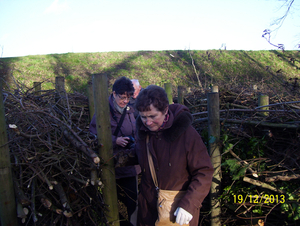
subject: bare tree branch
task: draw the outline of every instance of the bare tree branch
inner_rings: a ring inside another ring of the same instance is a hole
[[[284,51],[284,44],[276,44],[278,45],[271,43],[271,33],[274,32],[269,29],[265,29],[263,32],[263,33],[262,37],[266,39],[270,45],[271,44],[273,46],[278,48],[279,49]]]
[[[277,44],[277,45],[271,42],[271,33],[279,29],[283,24],[285,20],[290,12],[292,6],[294,2],[294,0],[285,0],[285,3],[280,7],[286,7],[286,11],[285,11],[284,15],[276,19],[271,25],[272,26],[276,25],[277,26],[274,30],[266,29],[263,32],[263,33],[262,37],[266,39],[268,42],[268,43],[277,48],[283,51],[285,50],[284,44]],[[300,48],[300,45],[299,46]]]
[[[271,26],[275,25],[279,25],[278,26],[274,31],[279,29],[281,27],[289,13],[292,5],[294,2],[294,0],[286,0],[284,4],[280,7],[286,6],[284,5],[287,5],[287,8],[285,14],[281,17],[275,20],[271,25]]]

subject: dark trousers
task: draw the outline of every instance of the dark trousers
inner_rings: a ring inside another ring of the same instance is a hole
[[[133,177],[121,178],[116,180],[117,186],[117,193],[119,201],[121,201],[127,208],[128,220],[126,220],[123,216],[119,215],[121,222],[120,220],[120,225],[125,226],[133,226],[130,222],[130,218],[131,216],[134,212],[137,207],[137,177],[135,176]]]

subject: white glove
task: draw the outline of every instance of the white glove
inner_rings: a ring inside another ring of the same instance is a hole
[[[176,218],[176,223],[181,224],[179,225],[188,224],[190,222],[193,217],[191,214],[182,208],[180,207],[178,207],[174,213],[174,216],[178,216]]]

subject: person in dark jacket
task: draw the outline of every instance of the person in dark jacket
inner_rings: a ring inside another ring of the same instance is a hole
[[[139,79],[131,79],[132,83],[133,83],[134,89],[135,90],[131,98],[130,99],[129,106],[132,106],[135,110],[134,115],[136,119],[138,115],[138,111],[135,108],[135,101],[138,95],[143,88],[141,86],[138,80]]]
[[[134,111],[133,107],[127,105],[129,101],[134,92],[133,85],[129,78],[124,77],[120,77],[113,85],[113,91],[109,98],[109,102],[111,111],[110,117],[112,134],[113,149],[114,155],[123,150],[127,149],[131,142],[130,138],[127,136],[135,137],[135,125],[136,121],[134,115],[133,116]],[[116,174],[116,178],[118,199],[124,203],[127,208],[128,218],[130,222],[126,222],[124,218],[120,214],[120,225],[136,225],[137,189],[137,175],[142,171],[138,165],[133,166],[129,166],[117,168],[115,170]],[[93,134],[97,134],[96,125],[96,119],[94,115],[90,124],[90,128],[89,129]],[[119,122],[123,114],[126,114],[119,130],[116,135],[115,133]]]
[[[163,88],[153,85],[151,85],[140,92],[136,100],[136,107],[139,112],[139,116],[136,122],[136,145],[134,150],[126,164],[130,164],[138,162],[141,167],[142,172],[138,200],[138,216],[137,225],[146,226],[154,226],[158,217],[157,206],[157,191],[151,176],[147,154],[147,145],[152,156],[157,177],[159,189],[178,191],[186,191],[185,195],[181,198],[175,211],[176,221],[180,225],[189,223],[192,226],[198,226],[200,210],[203,201],[209,192],[212,181],[213,169],[208,151],[199,134],[192,126],[192,116],[189,112],[188,108],[179,104],[173,104],[169,105],[167,95]],[[149,134],[149,144],[146,144],[146,138]]]

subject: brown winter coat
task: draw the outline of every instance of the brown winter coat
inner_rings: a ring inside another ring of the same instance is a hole
[[[111,129],[112,133],[113,151],[114,155],[121,151],[126,149],[116,144],[116,141],[117,137],[124,136],[132,135],[134,138],[136,129],[135,125],[136,121],[133,112],[134,112],[134,108],[132,106],[128,106],[126,114],[120,130],[117,136],[113,135],[117,127],[119,121],[122,115],[122,114],[117,111],[114,107],[113,100],[113,96],[112,93],[109,99],[109,103],[114,111],[114,113],[117,118],[117,122],[114,120],[112,114],[110,114]],[[141,171],[140,167],[137,165],[132,166],[120,167],[115,169],[116,175],[116,179],[127,177],[130,177],[138,175]],[[91,121],[89,129],[92,133],[97,135],[96,122],[95,114]]]
[[[157,218],[157,211],[156,207],[157,199],[157,194],[150,172],[147,155],[146,146],[146,135],[150,134],[150,141],[149,150],[153,157],[154,167],[155,167],[158,180],[158,185],[160,189],[169,190],[187,190],[186,194],[181,200],[178,205],[193,215],[193,218],[190,223],[191,226],[198,226],[200,208],[204,199],[209,192],[212,180],[213,168],[206,147],[197,131],[191,126],[192,120],[192,116],[184,105],[174,104],[169,106],[169,119],[163,130],[156,132],[149,131],[143,124],[139,116],[137,119],[137,135],[136,156],[142,170],[142,177],[140,185],[140,191],[138,201],[139,206],[138,211],[138,225],[149,225],[154,226]]]

